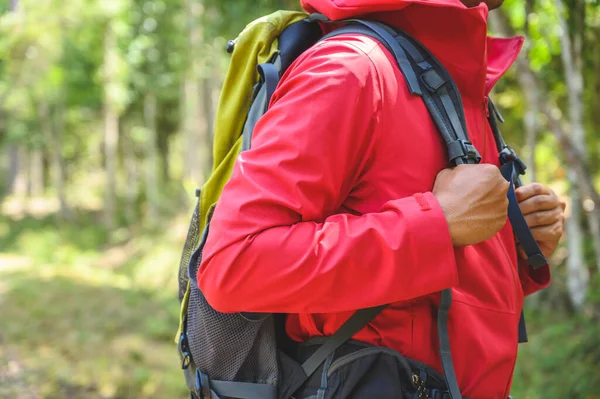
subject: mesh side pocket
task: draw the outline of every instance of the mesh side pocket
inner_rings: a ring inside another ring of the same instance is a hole
[[[218,312],[210,306],[192,278],[188,312],[187,333],[193,360],[197,367],[214,379],[219,380],[277,384],[279,370],[273,317],[267,317],[257,321],[251,321],[238,314],[226,314]]]
[[[193,361],[198,369],[205,373],[212,379],[218,380],[263,383],[276,385],[278,381],[279,370],[274,318],[269,316],[256,320],[250,320],[237,313],[229,314],[221,313],[212,308],[200,290],[195,277],[202,259],[203,248],[209,234],[210,223],[214,207],[210,208],[207,217],[207,225],[202,233],[199,246],[191,254],[187,273],[190,277],[190,293],[187,312],[187,325],[186,332]]]
[[[198,200],[195,207],[190,223],[180,262],[179,271],[179,301],[182,301],[186,291],[189,279],[188,272],[188,266],[192,255],[198,245],[200,234],[200,200]]]

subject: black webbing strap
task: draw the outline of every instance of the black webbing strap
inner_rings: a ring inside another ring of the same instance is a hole
[[[464,130],[457,111],[456,110],[456,106],[453,102],[448,92],[448,85],[444,85],[438,90],[438,94],[443,105],[443,107],[446,113],[458,140],[462,140],[467,141],[468,139],[467,133]]]
[[[257,65],[257,69],[259,74],[266,87],[266,101],[265,105],[264,112],[266,112],[272,96],[278,84],[280,79],[279,72],[276,66],[272,63],[265,63]]]
[[[207,375],[196,368],[195,379],[195,388],[192,392],[198,397],[202,399],[240,398],[249,399],[277,399],[278,393],[278,386],[270,384],[254,383],[232,381],[212,380]]]
[[[521,343],[527,343],[528,341],[528,336],[524,312],[522,309],[518,326],[518,342]]]
[[[450,342],[448,330],[448,320],[449,312],[452,301],[452,289],[444,289],[441,293],[440,303],[438,309],[437,319],[441,361],[447,388],[451,399],[460,399],[462,398],[459,386],[458,385],[450,349]]]
[[[296,392],[310,377],[320,366],[326,359],[330,355],[338,348],[349,340],[372,320],[388,305],[382,305],[374,307],[357,310],[332,336],[327,337],[325,341],[301,366],[305,374],[305,378],[298,378],[290,388],[288,392]]]
[[[516,186],[515,182],[516,170],[516,165],[514,161],[510,161],[501,166],[501,172],[503,176],[510,184],[508,192],[509,207],[508,208],[508,216],[512,226],[515,235],[518,239],[520,244],[527,256],[527,263],[535,269],[537,269],[547,264],[547,260],[543,254],[532,233],[520,208],[515,191]]]
[[[315,372],[328,356],[343,344],[349,340],[364,327],[386,307],[386,305],[358,310],[331,336],[301,365],[308,378]]]
[[[264,399],[276,399],[278,394],[278,389],[276,385],[226,381],[219,381],[211,380],[210,385],[212,390],[218,397],[209,399],[228,398]]]

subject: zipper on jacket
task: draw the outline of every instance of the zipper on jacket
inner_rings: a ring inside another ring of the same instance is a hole
[[[488,118],[490,117],[489,108],[489,98],[488,96],[484,96],[484,101],[483,105],[484,111],[486,118]]]
[[[490,115],[489,112],[489,97],[484,95],[483,106],[483,113],[482,144],[482,151],[481,156],[484,161],[487,150],[487,137],[489,132],[491,132],[491,128],[488,121]]]

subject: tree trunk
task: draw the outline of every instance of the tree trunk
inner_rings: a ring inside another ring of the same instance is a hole
[[[138,193],[138,167],[136,158],[135,143],[131,137],[127,137],[123,140],[124,162],[127,183],[126,186],[126,204],[125,215],[128,223],[131,224],[135,222],[136,218],[136,204]]]
[[[64,131],[64,105],[60,97],[56,106],[53,120],[54,122],[51,132],[50,148],[51,154],[51,168],[54,184],[59,202],[59,214],[61,219],[69,219],[72,215],[72,211],[68,203],[66,196],[66,181],[67,177],[65,161],[62,152],[62,139]]]
[[[15,144],[11,144],[9,147],[9,163],[7,181],[7,192],[12,195],[16,194],[18,180],[21,162],[20,154],[20,150],[19,146]]]
[[[560,39],[562,49],[561,56],[565,74],[569,104],[569,117],[573,140],[576,149],[586,163],[589,158],[586,149],[585,133],[583,111],[583,87],[584,83],[583,78],[582,53],[584,12],[577,3],[574,17],[575,25],[572,42],[569,33],[569,28],[565,16],[563,0],[555,0],[562,32]],[[594,216],[594,211],[599,212],[600,210],[593,209],[588,220],[592,236],[595,255],[595,265],[600,266],[600,218]],[[579,190],[579,182],[571,186],[571,191]],[[580,207],[579,212],[583,212],[581,200],[573,204]],[[595,209],[600,204],[595,204]],[[579,181],[575,175],[575,181]]]
[[[583,126],[581,122],[578,128],[572,127],[574,139],[580,142],[576,145],[566,132],[561,123],[556,117],[548,103],[544,102],[543,98],[550,99],[548,95],[541,90],[542,85],[538,78],[531,69],[527,59],[520,57],[517,60],[519,70],[518,74],[522,87],[533,81],[538,89],[538,101],[537,108],[543,111],[549,119],[550,126],[565,153],[567,160],[568,177],[571,184],[571,199],[570,215],[566,226],[568,242],[569,256],[567,260],[568,275],[567,276],[569,293],[574,306],[579,307],[583,304],[587,290],[589,272],[585,263],[583,248],[583,234],[579,217],[582,211],[580,190],[589,193],[593,200],[600,199],[593,185],[593,181],[586,163],[585,148],[581,148],[585,138],[577,140],[582,135]],[[580,92],[577,87],[583,88],[581,76],[573,78],[574,68],[570,58],[564,56],[571,53],[569,38],[560,38],[563,48],[563,63],[566,57],[565,73],[568,84],[573,86],[575,93]],[[513,35],[510,26],[504,15],[500,11],[490,13],[490,20],[497,30],[506,36]],[[581,105],[581,96],[574,98],[574,93],[569,93],[570,119],[582,122],[581,110],[574,109],[574,105]],[[569,32],[563,26],[563,33]],[[561,25],[565,24],[563,17]],[[560,0],[555,1],[561,5]]]
[[[573,305],[576,310],[580,310],[584,305],[587,294],[589,283],[589,270],[586,266],[584,254],[582,249],[584,244],[584,235],[581,228],[581,214],[582,210],[581,203],[581,198],[579,194],[579,190],[576,188],[571,191],[570,215],[566,221],[566,230],[568,239],[567,243],[569,252],[566,262],[567,266],[567,286],[570,298]],[[571,182],[572,187],[577,187],[576,180],[578,175],[571,169],[568,173],[568,177]]]
[[[146,161],[145,165],[146,179],[146,195],[148,206],[148,217],[151,224],[156,224],[159,214],[159,199],[158,184],[159,186],[157,166],[158,168],[157,130],[156,128],[157,114],[157,102],[155,94],[149,91],[144,95],[144,117],[147,135],[146,140]]]
[[[7,180],[7,192],[14,196],[18,190],[18,183],[20,167],[21,164],[20,153],[21,152],[19,146],[15,144],[11,144],[9,147],[9,164]],[[10,0],[8,6],[9,11],[15,11],[18,5],[18,0]]]
[[[157,142],[158,156],[160,160],[159,168],[160,172],[160,179],[164,182],[169,182],[171,178],[170,164],[169,160],[170,154],[170,141],[173,133],[181,129],[176,125],[181,123],[182,119],[180,119],[176,122],[172,121],[167,115],[169,115],[175,110],[181,111],[180,101],[174,101],[172,99],[168,100],[157,101]]]
[[[526,142],[529,152],[527,159],[527,174],[532,182],[536,182],[536,172],[535,151],[537,143],[537,136],[539,127],[538,118],[539,109],[538,105],[540,101],[539,94],[539,90],[535,82],[530,75],[518,73],[518,78],[526,100],[526,111],[524,119],[524,125],[526,137]]]
[[[30,196],[37,197],[41,196],[43,194],[44,186],[44,172],[43,151],[39,148],[33,148],[30,152],[30,158],[28,178],[29,178],[28,187],[28,192]]]
[[[62,147],[61,136],[62,124],[53,123],[50,113],[49,105],[43,100],[39,105],[38,112],[43,136],[47,146],[50,157],[50,171],[52,182],[58,196],[60,207],[60,217],[63,219],[67,218],[68,212],[64,191],[64,164],[61,153]],[[57,114],[62,113],[62,108],[57,106]],[[55,115],[56,118],[62,118],[62,115]]]
[[[186,177],[192,179],[195,184],[199,184],[202,179],[201,171],[200,152],[201,143],[199,141],[199,130],[201,127],[198,123],[199,118],[198,114],[199,102],[198,100],[199,86],[197,82],[190,74],[185,80],[184,84],[185,112],[184,120],[185,142],[185,160],[186,158],[185,169]]]
[[[116,54],[117,48],[117,39],[115,33],[109,23],[106,28],[104,40],[104,117],[104,125],[105,135],[104,139],[105,171],[106,175],[105,186],[104,222],[107,227],[112,228],[115,226],[116,216],[116,188],[117,156],[119,133],[119,117],[111,98],[110,93],[110,89],[115,83]]]
[[[14,155],[18,162],[16,165],[16,170],[15,175],[12,186],[12,194],[17,197],[22,198],[26,198],[28,194],[28,174],[29,154],[27,150],[21,146],[16,146],[15,148],[16,154]]]
[[[600,126],[600,74],[596,73],[592,75],[595,82],[593,82],[594,86],[593,95],[591,103],[595,108],[592,113],[593,126]],[[595,51],[595,59],[593,64],[596,68],[600,68],[600,51]],[[595,39],[597,43],[600,43],[600,27],[595,29]]]
[[[207,162],[205,143],[208,141],[205,138],[206,130],[205,128],[204,107],[201,100],[202,96],[200,80],[201,72],[201,64],[198,56],[201,52],[201,47],[203,39],[203,34],[200,21],[203,10],[203,3],[199,0],[187,0],[189,32],[188,38],[191,57],[192,57],[184,84],[185,110],[184,120],[186,137],[185,141],[186,145],[186,175],[193,180],[194,184],[199,185],[203,183],[205,166]]]
[[[206,150],[206,160],[203,166],[208,172],[212,168],[213,158],[212,150],[213,142],[214,118],[214,114],[212,96],[212,78],[208,76],[203,78],[202,92],[203,96],[202,97],[205,120],[205,143],[204,147]]]

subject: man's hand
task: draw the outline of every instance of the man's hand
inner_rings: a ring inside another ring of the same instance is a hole
[[[432,191],[437,198],[444,212],[447,221],[454,246],[465,246],[475,244],[489,239],[505,226],[506,222],[508,205],[507,192],[510,184],[502,177],[499,169],[495,166],[490,164],[480,164],[476,165],[460,165],[453,169],[445,169],[438,174]]]
[[[533,183],[520,187],[515,191],[520,208],[532,233],[544,255],[548,257],[553,254],[557,247],[560,239],[563,233],[564,221],[564,212],[566,205],[550,188],[539,183]],[[519,252],[521,257],[525,259],[526,256],[520,247]]]

